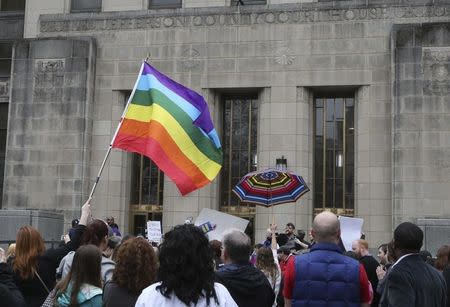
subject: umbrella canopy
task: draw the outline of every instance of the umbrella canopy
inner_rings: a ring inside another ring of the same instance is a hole
[[[266,170],[253,172],[244,176],[233,189],[233,191],[243,202],[247,202],[269,207],[275,205],[296,201],[304,194],[310,190],[301,176],[295,174],[274,169],[268,169]]]

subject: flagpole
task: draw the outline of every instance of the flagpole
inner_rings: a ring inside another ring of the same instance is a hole
[[[123,119],[127,111],[132,98],[133,97],[137,87],[139,78],[142,74],[142,72],[144,68],[144,63],[142,63],[138,76],[131,94],[128,99],[118,125],[111,141],[100,168],[90,193],[88,199],[92,198],[97,186],[101,176],[102,172],[112,149],[113,144],[120,128],[123,122]],[[150,57],[146,56],[148,57],[144,60],[146,64],[149,58]]]

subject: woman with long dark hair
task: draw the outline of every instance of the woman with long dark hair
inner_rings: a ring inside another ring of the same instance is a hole
[[[182,305],[203,307],[201,306],[237,306],[228,291],[223,285],[214,282],[215,277],[214,272],[213,254],[209,246],[208,240],[201,229],[191,224],[187,224],[177,226],[165,235],[164,240],[160,247],[159,259],[160,263],[158,274],[160,281],[150,286],[143,290],[136,303],[136,307],[157,306],[161,307],[166,306],[178,306]]]
[[[116,263],[112,279],[105,284],[104,289],[103,302],[105,307],[118,307],[135,306],[136,301],[142,290],[156,281],[157,259],[153,248],[147,240],[141,237],[138,237],[129,239],[120,245],[114,256]]]
[[[69,306],[90,307],[102,307],[102,285],[100,271],[100,263],[102,255],[99,249],[94,245],[88,244],[80,247],[76,252],[73,258],[71,269],[66,277],[56,285],[55,290],[54,306],[63,307]]]
[[[24,296],[27,306],[34,307],[40,307],[53,287],[55,286],[56,281],[55,272],[62,258],[69,252],[77,249],[80,244],[80,240],[91,214],[90,205],[90,198],[83,206],[79,224],[76,229],[71,241],[55,249],[46,250],[44,244],[42,237],[38,230],[30,226],[24,226],[20,228],[17,234],[15,256],[11,262],[14,275],[14,281]]]
[[[102,252],[107,249],[108,243],[108,236],[109,232],[107,224],[103,220],[95,219],[87,225],[86,230],[82,237],[81,241],[81,245],[93,244],[99,248]],[[105,283],[111,279],[115,265],[114,261],[102,255],[101,260],[101,274],[103,283]],[[59,266],[58,271],[58,275],[59,273],[63,279],[67,275],[70,270],[74,256],[74,252],[72,252],[67,254],[62,260]]]

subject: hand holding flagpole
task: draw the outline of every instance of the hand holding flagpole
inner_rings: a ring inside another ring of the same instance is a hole
[[[223,156],[220,140],[211,118],[207,104],[201,95],[169,78],[147,63],[148,57],[142,64],[139,74],[103,161],[89,196],[92,197],[112,148],[119,148],[123,150],[138,153],[148,157],[175,183],[183,196],[208,184],[215,178],[221,169]]]

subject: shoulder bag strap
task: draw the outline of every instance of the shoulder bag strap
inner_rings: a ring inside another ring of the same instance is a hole
[[[50,294],[50,292],[48,288],[43,281],[37,271],[35,273],[41,283],[47,292],[47,294]]]

